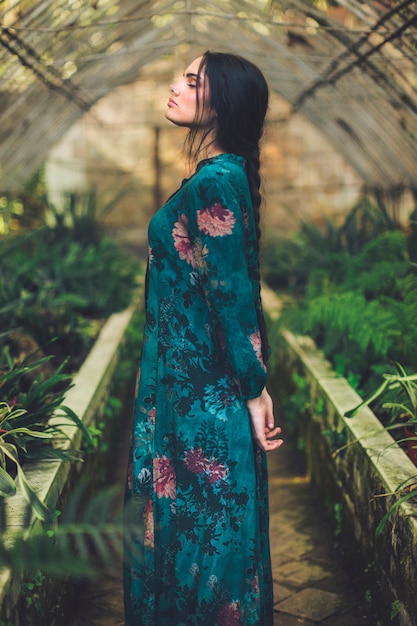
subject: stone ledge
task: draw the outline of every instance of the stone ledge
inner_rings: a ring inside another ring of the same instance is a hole
[[[297,371],[304,375],[308,381],[310,394],[310,408],[299,426],[299,434],[304,438],[308,471],[314,486],[331,511],[342,510],[342,519],[338,520],[338,540],[357,578],[371,597],[373,607],[377,612],[382,624],[409,626],[417,625],[417,534],[417,510],[414,505],[403,504],[391,518],[380,536],[374,537],[377,525],[394,501],[393,493],[403,485],[417,482],[417,469],[368,407],[364,408],[353,418],[345,418],[344,413],[358,404],[362,400],[345,379],[337,376],[310,338],[297,337],[285,330],[281,332],[287,347],[283,362],[286,372]],[[326,431],[347,433],[348,446],[336,456],[333,452]],[[399,608],[398,617],[390,618],[394,601]]]
[[[66,393],[64,404],[73,410],[86,426],[93,424],[96,416],[107,399],[110,385],[118,360],[120,347],[134,312],[133,307],[112,315],[104,325],[91,351],[74,379],[74,386]],[[63,461],[45,460],[25,463],[25,473],[29,482],[39,495],[50,507],[54,507],[62,494],[73,463]],[[20,592],[20,579],[9,570],[3,567],[0,571],[0,606],[7,617],[13,608]],[[10,534],[23,526],[27,504],[19,490],[16,495],[5,500],[5,504],[7,524]],[[62,417],[52,419],[64,425],[62,429],[68,438],[63,447],[79,449],[82,437],[81,431],[73,425],[68,418]],[[39,523],[34,517],[31,522],[31,529]],[[78,462],[79,474],[82,474],[83,464]]]

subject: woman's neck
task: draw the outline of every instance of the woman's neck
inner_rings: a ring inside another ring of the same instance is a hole
[[[198,152],[197,156],[197,160],[200,161],[206,159],[212,158],[219,155],[224,153],[224,150],[223,150],[219,147],[215,145],[209,145],[205,147],[202,147]]]
[[[189,154],[188,166],[189,174],[190,176],[199,162],[225,153],[225,151],[219,146],[212,133],[204,133],[202,129],[193,137],[192,143],[198,148],[195,151]]]
[[[199,145],[198,151],[196,156],[198,161],[205,159],[211,158],[220,154],[224,154],[224,151],[218,144],[212,132],[207,135],[202,137],[202,141],[201,142],[197,139],[196,145]]]

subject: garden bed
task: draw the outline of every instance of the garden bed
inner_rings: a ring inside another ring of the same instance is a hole
[[[107,401],[126,332],[134,312],[132,307],[122,312],[113,314],[104,325],[95,344],[74,379],[74,386],[66,393],[65,404],[74,411],[86,426],[92,426],[102,415],[104,406]],[[97,475],[87,463],[44,460],[25,462],[25,475],[42,500],[51,508],[56,507],[58,501],[64,502],[80,481],[89,482],[97,482]],[[17,616],[16,609],[22,585],[22,575],[4,568],[0,572],[1,617],[8,624],[18,625],[22,623]],[[34,518],[27,524],[27,500],[19,493],[5,500],[5,515],[7,523],[7,534],[11,536],[20,528],[27,528],[30,534],[40,522]],[[68,438],[65,444],[68,448],[80,449],[82,432],[69,421],[63,428]],[[59,602],[54,588],[54,596],[48,599],[55,608],[55,617],[58,615],[57,606]],[[48,622],[48,626],[60,622],[54,617]],[[62,579],[58,584],[64,592]],[[48,593],[44,583],[43,596]],[[25,624],[33,623],[25,619]],[[8,541],[6,535],[2,541]],[[44,605],[43,610],[48,610]]]
[[[285,330],[281,333],[285,344],[281,352],[278,379],[282,388],[287,390],[293,388],[295,401],[298,392],[294,388],[294,378],[301,377],[307,381],[306,396],[299,403],[304,405],[295,428],[305,453],[307,467],[313,486],[331,513],[338,542],[372,610],[377,616],[378,624],[413,626],[417,623],[417,532],[417,507],[409,503],[402,504],[388,520],[380,534],[375,534],[379,523],[398,496],[400,490],[406,491],[417,482],[417,469],[392,438],[369,408],[363,408],[352,418],[346,418],[345,413],[359,404],[361,399],[344,378],[337,376],[310,338],[297,337]]]

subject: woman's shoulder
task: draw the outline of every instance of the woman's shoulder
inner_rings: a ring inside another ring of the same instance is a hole
[[[215,172],[244,172],[245,158],[239,155],[231,153],[221,153],[209,158],[204,159],[197,164],[196,171],[197,174],[206,175],[211,175]]]
[[[214,185],[216,181],[220,184],[230,183],[234,186],[239,185],[246,185],[247,179],[245,168],[245,158],[231,153],[220,154],[200,162],[197,166],[195,176],[193,177],[195,185],[206,184],[211,181]]]

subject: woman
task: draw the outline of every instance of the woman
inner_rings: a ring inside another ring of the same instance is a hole
[[[126,626],[222,626],[249,625],[268,626],[273,624],[272,583],[269,549],[266,452],[277,449],[283,441],[275,438],[280,431],[274,424],[271,399],[265,388],[268,349],[261,306],[258,263],[259,215],[259,145],[268,103],[268,89],[262,73],[252,63],[233,55],[208,52],[191,63],[180,80],[172,86],[165,117],[176,125],[188,127],[188,153],[198,163],[193,174],[154,216],[149,227],[149,258],[146,285],[146,321],[139,390],[137,395],[126,499],[127,514],[125,580]]]

